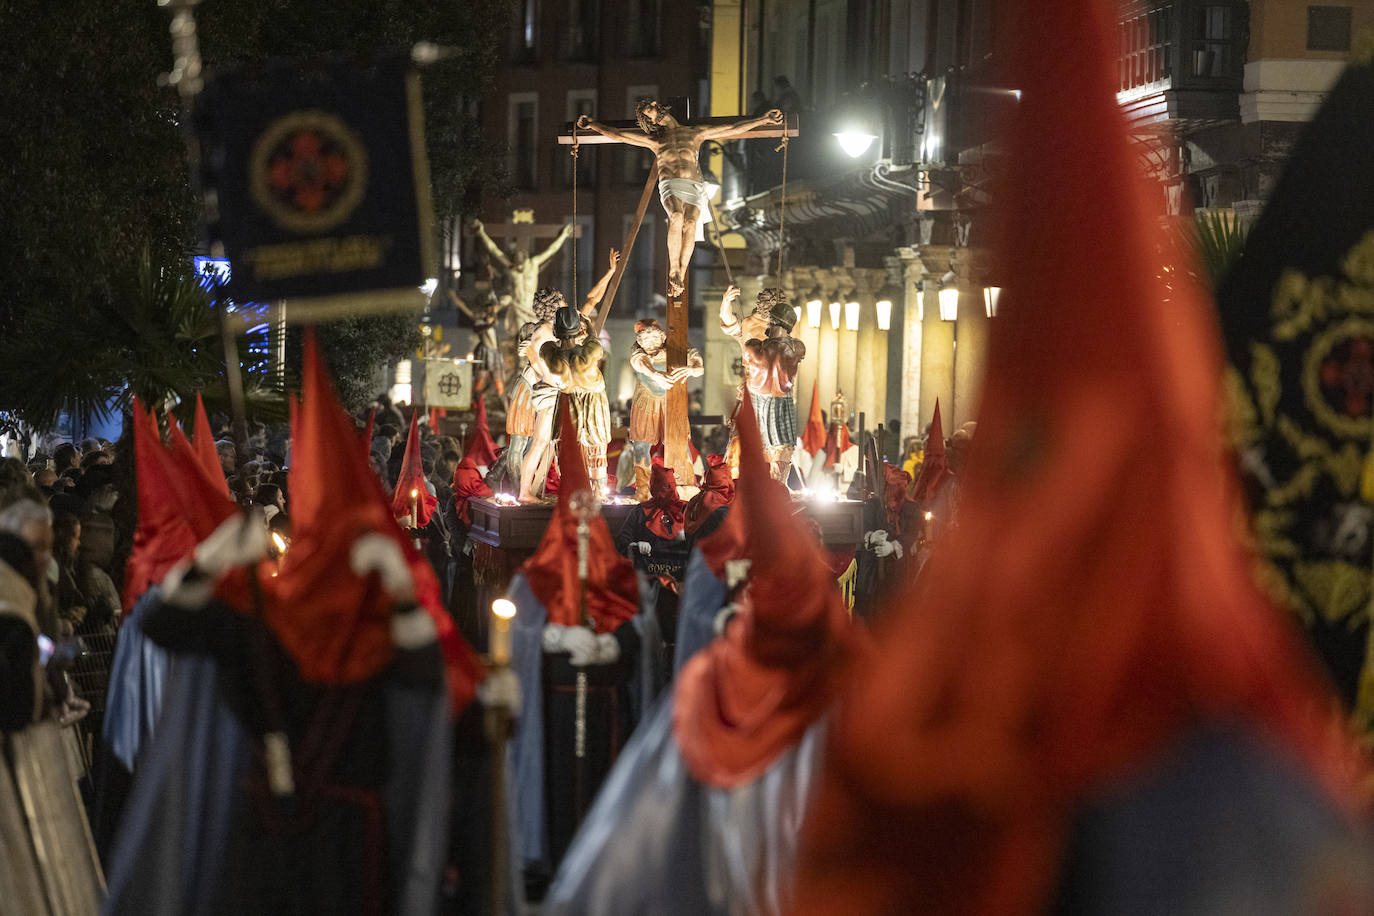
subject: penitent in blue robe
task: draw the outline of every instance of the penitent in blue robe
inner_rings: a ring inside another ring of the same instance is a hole
[[[814,724],[757,779],[729,790],[700,784],[688,771],[673,731],[673,697],[667,695],[626,747],[571,846],[542,906],[545,916],[655,913],[659,916],[746,916],[779,913],[794,872],[801,824],[818,777],[824,741],[824,719]]]
[[[522,685],[522,710],[508,752],[508,766],[514,786],[507,796],[514,833],[511,845],[519,867],[539,869],[555,864],[548,831],[549,800],[546,796],[545,705],[543,630],[548,620],[547,611],[529,587],[523,575],[516,574],[506,596],[516,604],[517,612],[512,630],[512,665]],[[631,729],[639,723],[665,683],[666,675],[662,663],[662,639],[655,616],[642,610],[623,626],[630,627],[638,640],[634,658],[620,660],[630,667],[625,685],[629,703],[628,718]],[[639,592],[641,597],[646,591],[641,581]]]

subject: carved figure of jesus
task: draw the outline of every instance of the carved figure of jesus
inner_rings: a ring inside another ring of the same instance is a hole
[[[572,234],[573,226],[568,223],[544,251],[532,256],[517,245],[512,245],[508,253],[503,251],[488,234],[481,220],[474,219],[470,225],[491,256],[507,274],[510,283],[515,327],[518,327],[535,319],[533,303],[540,273],[547,261],[553,257]]]
[[[664,105],[653,99],[641,99],[636,106],[635,115],[641,130],[626,130],[600,123],[583,114],[578,120],[577,128],[594,130],[610,139],[648,149],[654,154],[658,171],[659,196],[667,215],[667,235],[669,271],[668,292],[670,299],[682,295],[686,273],[694,247],[698,222],[710,220],[709,201],[699,162],[701,143],[710,140],[720,141],[741,137],[757,127],[785,122],[783,113],[775,108],[762,116],[716,126],[693,126],[681,124]]]

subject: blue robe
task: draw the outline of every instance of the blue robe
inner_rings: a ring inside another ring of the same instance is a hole
[[[149,607],[160,601],[161,587],[154,585],[141,596],[120,626],[112,663],[101,734],[116,759],[131,772],[140,749],[152,735],[162,707],[164,684],[168,678],[169,657],[168,652],[147,638],[142,631],[141,622]]]
[[[814,724],[755,781],[730,789],[711,788],[697,781],[687,769],[673,731],[672,695],[666,696],[624,750],[566,856],[542,907],[544,916],[654,913],[658,916],[735,916],[779,913],[796,865],[801,823],[820,771],[824,741],[824,719]]]
[[[716,638],[715,621],[717,614],[727,601],[728,590],[724,581],[716,577],[699,549],[694,547],[689,557],[680,600],[675,645],[674,674],[679,671],[689,658]]]
[[[139,753],[133,786],[109,862],[107,913],[223,913],[278,909],[287,904],[281,894],[291,895],[304,912],[335,911],[357,900],[329,901],[321,891],[346,885],[357,876],[339,874],[347,866],[322,850],[313,856],[301,840],[264,831],[243,785],[256,766],[257,746],[240,718],[242,699],[237,698],[226,660],[216,651],[175,652],[157,730]],[[452,729],[438,646],[397,653],[397,660],[363,689],[372,699],[356,722],[379,735],[384,746],[360,766],[377,775],[383,810],[385,905],[388,912],[428,913],[434,910],[447,844]],[[240,645],[244,619],[223,608],[173,612],[196,615],[210,633],[222,624],[233,640],[220,645]],[[351,845],[351,833],[339,833],[329,839],[359,855],[363,847]],[[289,703],[302,688],[280,682]],[[275,857],[273,850],[290,850],[292,858]],[[352,823],[335,817],[327,823]],[[366,710],[383,717],[379,723]]]

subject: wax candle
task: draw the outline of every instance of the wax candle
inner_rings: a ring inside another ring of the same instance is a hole
[[[511,622],[516,612],[516,607],[509,599],[499,598],[492,602],[492,623],[489,642],[489,656],[493,665],[505,665],[509,663],[511,647]]]

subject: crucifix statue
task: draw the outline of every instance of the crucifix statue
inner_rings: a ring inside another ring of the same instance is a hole
[[[533,301],[540,273],[544,266],[559,250],[570,236],[578,233],[572,224],[534,224],[532,210],[516,210],[509,225],[488,229],[480,220],[474,219],[471,224],[474,233],[507,276],[511,285],[513,324],[516,328],[534,319]],[[556,237],[549,246],[537,254],[529,253],[529,242],[535,238],[556,233]],[[491,236],[505,237],[509,249],[504,253]]]
[[[697,156],[704,141],[747,137],[754,138],[790,137],[798,135],[796,116],[773,111],[759,118],[692,118],[685,98],[671,106],[689,116],[680,121],[670,113],[669,106],[647,99],[637,105],[636,122],[600,123],[585,117],[567,125],[558,138],[561,145],[625,143],[652,150],[655,159],[629,232],[621,249],[623,255],[605,297],[609,304],[613,300],[652,192],[657,189],[668,216],[669,295],[665,318],[667,337],[667,372],[688,367],[687,271],[695,242],[697,222],[704,216],[710,219],[710,205]],[[666,392],[664,418],[665,465],[675,470],[679,483],[689,486],[694,479],[690,456],[686,385],[674,385]],[[609,311],[609,305],[598,314],[597,330]]]
[[[703,125],[679,122],[668,107],[653,99],[640,99],[634,110],[639,129],[628,129],[598,122],[585,115],[579,116],[576,127],[582,130],[591,130],[611,140],[649,149],[654,155],[657,169],[659,196],[668,218],[668,297],[678,297],[684,292],[686,273],[694,247],[698,223],[710,220],[710,200],[699,163],[702,142],[734,139],[754,133],[758,127],[781,127],[785,119],[781,111],[774,109],[759,117]]]

